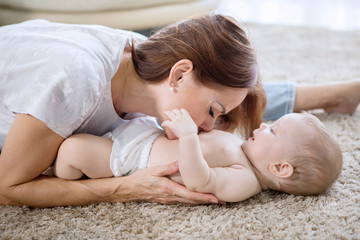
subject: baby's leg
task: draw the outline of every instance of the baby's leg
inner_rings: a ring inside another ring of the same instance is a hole
[[[113,175],[110,169],[110,156],[112,148],[112,141],[108,139],[97,136],[86,134],[78,134],[70,137],[63,142],[59,149],[57,158],[54,165],[54,175],[60,178],[72,180],[81,178],[84,174],[90,178],[95,178],[112,177]]]

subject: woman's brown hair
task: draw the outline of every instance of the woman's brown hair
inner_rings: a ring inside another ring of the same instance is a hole
[[[148,83],[156,83],[161,81],[168,77],[172,66],[181,59],[189,59],[193,64],[193,69],[197,80],[205,86],[213,88],[221,86],[236,88],[246,88],[250,89],[249,93],[241,105],[230,113],[227,119],[234,125],[240,127],[244,137],[248,137],[252,130],[259,126],[262,120],[262,116],[265,106],[265,95],[258,74],[258,66],[255,52],[250,43],[245,33],[234,19],[218,14],[206,14],[181,21],[173,25],[168,26],[161,29],[155,33],[146,41],[140,43],[132,47],[132,60],[137,74]]]

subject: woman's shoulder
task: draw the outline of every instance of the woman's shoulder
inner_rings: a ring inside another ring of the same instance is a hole
[[[116,71],[120,61],[122,51],[119,43],[111,49],[119,49],[116,53],[106,47],[112,44],[104,40],[104,44],[95,45],[99,40],[98,36],[103,35],[94,30],[91,35],[86,26],[78,28],[72,25],[53,23],[42,20],[35,20],[22,23],[5,30],[6,34],[0,33],[0,57],[0,82],[2,86],[0,90],[0,99],[4,99],[3,103],[9,111],[30,113],[47,124],[52,129],[71,129],[67,132],[63,131],[60,135],[65,136],[78,127],[86,119],[91,115],[94,110],[106,97],[110,96],[110,80]]]
[[[127,31],[122,31],[99,25],[71,24],[52,22],[45,20],[37,19],[15,24],[0,28],[3,33],[0,37],[1,44],[12,44],[8,47],[24,44],[35,49],[39,48],[42,49],[41,53],[46,54],[47,53],[67,56],[67,54],[76,53],[78,54],[82,52],[84,56],[86,53],[101,57],[110,57],[110,61],[115,58],[119,58],[130,35]],[[72,60],[71,56],[68,56],[67,61],[71,61]],[[56,55],[52,57],[56,60]]]

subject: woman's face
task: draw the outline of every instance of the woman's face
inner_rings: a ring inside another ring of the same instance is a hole
[[[215,121],[219,116],[227,113],[242,103],[248,93],[248,89],[233,88],[220,86],[215,89],[206,87],[196,82],[191,76],[191,79],[187,78],[184,82],[179,83],[175,91],[167,94],[166,104],[163,105],[164,111],[168,110],[184,108],[188,111],[196,124],[203,131],[212,131]],[[162,113],[160,120],[163,121],[168,118]],[[165,129],[166,132],[169,138],[171,137],[168,131]]]

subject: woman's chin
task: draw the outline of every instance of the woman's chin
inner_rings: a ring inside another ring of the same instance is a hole
[[[173,140],[178,138],[175,136],[175,135],[169,128],[165,127],[164,130],[166,135],[169,140]]]

